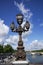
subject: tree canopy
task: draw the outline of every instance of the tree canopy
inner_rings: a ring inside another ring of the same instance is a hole
[[[4,46],[0,45],[0,53],[4,52],[3,51],[3,47]]]
[[[11,45],[7,44],[7,45],[3,47],[4,46],[0,45],[0,53],[12,53],[16,50],[13,49]]]

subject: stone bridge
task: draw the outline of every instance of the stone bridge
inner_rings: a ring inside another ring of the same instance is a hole
[[[33,55],[43,55],[43,52],[29,52]]]

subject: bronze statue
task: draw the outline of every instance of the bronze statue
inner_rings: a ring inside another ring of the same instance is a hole
[[[18,14],[17,16],[16,14],[17,24],[18,22],[18,27],[15,27],[15,25],[13,21],[11,25],[10,26],[10,27],[12,31],[13,32],[17,32],[19,35],[19,39],[18,44],[17,51],[15,55],[16,56],[16,60],[26,60],[26,53],[24,49],[22,38],[22,32],[28,31],[30,27],[30,25],[28,21],[26,21],[25,26],[24,24],[23,29],[21,25],[23,21],[23,15],[22,14]]]

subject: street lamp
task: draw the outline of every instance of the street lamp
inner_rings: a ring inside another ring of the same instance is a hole
[[[13,32],[15,32],[19,33],[19,39],[18,44],[17,51],[15,55],[16,56],[16,60],[26,60],[26,53],[24,49],[22,38],[22,32],[28,31],[30,27],[30,24],[27,20],[26,22],[23,27],[23,29],[21,25],[23,22],[23,15],[21,14],[17,14],[19,15],[16,15],[17,22],[19,26],[17,27],[16,28],[14,22],[11,23],[10,27]]]
[[[23,21],[23,15],[21,14],[17,14],[16,16],[17,22],[20,26],[21,25]]]
[[[15,27],[15,25],[13,21],[12,24],[10,26],[11,30],[13,31]]]

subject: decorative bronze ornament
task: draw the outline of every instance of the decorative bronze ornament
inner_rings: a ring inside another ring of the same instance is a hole
[[[16,59],[17,60],[26,60],[26,53],[24,49],[22,38],[22,32],[28,31],[30,27],[30,25],[28,21],[26,21],[26,22],[23,28],[22,28],[21,24],[23,23],[23,15],[21,14],[17,14],[19,15],[16,15],[17,22],[19,26],[17,27],[16,28],[14,23],[13,21],[11,25],[10,26],[10,27],[12,31],[12,32],[16,32],[19,33],[19,39],[18,43],[17,52],[15,53]]]

